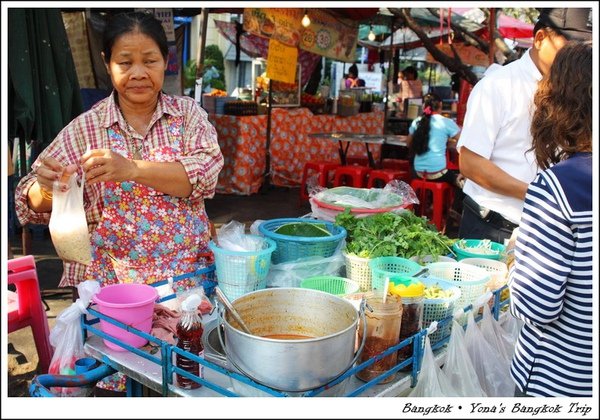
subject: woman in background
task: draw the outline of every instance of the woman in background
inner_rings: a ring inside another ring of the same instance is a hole
[[[549,71],[539,83],[534,99],[536,109],[531,123],[532,146],[538,165],[542,170],[528,187],[514,248],[508,250],[510,270],[509,281],[511,313],[524,322],[516,346],[511,368],[511,374],[516,384],[515,396],[592,397],[592,343],[593,291],[598,285],[593,282],[592,252],[593,221],[592,204],[592,42],[569,41],[558,53]],[[510,260],[514,251],[514,265]]]

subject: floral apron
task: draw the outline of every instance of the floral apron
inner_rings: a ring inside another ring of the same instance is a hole
[[[205,258],[210,252],[207,246],[210,236],[206,212],[193,207],[189,200],[164,194],[152,188],[130,181],[106,183],[102,218],[91,238],[92,248],[92,261],[86,272],[86,277],[98,280],[102,286],[120,283],[141,283],[150,284],[205,267],[207,262]],[[141,159],[148,161],[173,162],[180,154],[183,131],[182,118],[168,117],[169,146],[141,152]],[[133,158],[117,122],[107,130],[112,151],[129,159]],[[125,375],[115,374],[98,383],[99,387],[119,391],[125,391]],[[196,278],[192,277],[173,284],[177,292],[201,285]]]

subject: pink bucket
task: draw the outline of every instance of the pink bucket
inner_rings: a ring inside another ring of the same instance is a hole
[[[154,304],[158,297],[158,291],[150,285],[129,283],[110,285],[102,288],[92,299],[98,306],[97,311],[103,314],[146,333],[151,331],[154,308]],[[100,319],[100,327],[103,332],[125,343],[137,348],[146,344],[148,340],[109,322]],[[126,351],[126,349],[104,338],[105,346],[118,351]]]

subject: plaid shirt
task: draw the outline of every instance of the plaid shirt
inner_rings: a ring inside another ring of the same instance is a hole
[[[203,198],[213,198],[219,173],[223,165],[223,157],[218,144],[216,130],[209,122],[206,112],[196,104],[192,98],[180,96],[171,96],[161,93],[146,137],[142,140],[128,134],[131,130],[115,101],[114,92],[109,97],[97,103],[93,108],[77,117],[62,130],[48,147],[44,149],[32,166],[32,171],[20,180],[15,192],[15,206],[18,219],[23,226],[29,223],[48,225],[51,213],[36,213],[27,206],[27,197],[29,189],[36,180],[35,171],[40,165],[41,159],[50,156],[55,158],[64,166],[74,163],[79,164],[80,157],[89,149],[110,149],[107,129],[117,122],[132,151],[136,148],[136,142],[143,141],[145,150],[164,147],[170,144],[168,130],[167,115],[184,117],[184,128],[182,154],[178,160],[184,167],[194,190],[188,199],[196,202],[196,209],[204,210]],[[90,234],[94,231],[101,218],[103,210],[104,182],[84,186],[84,205]],[[59,287],[75,286],[84,279],[86,266],[76,263],[64,262],[64,270]]]

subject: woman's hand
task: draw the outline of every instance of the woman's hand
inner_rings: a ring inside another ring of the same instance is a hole
[[[121,182],[133,179],[136,168],[136,164],[132,161],[108,149],[95,149],[87,152],[81,157],[80,162],[85,173],[87,183],[92,184],[100,182]]]
[[[65,191],[67,187],[66,182],[69,178],[77,169],[77,165],[73,164],[64,167],[59,161],[52,157],[47,157],[41,160],[41,164],[35,171],[37,182],[42,189],[51,193],[55,182],[59,182],[62,183],[61,188]]]

